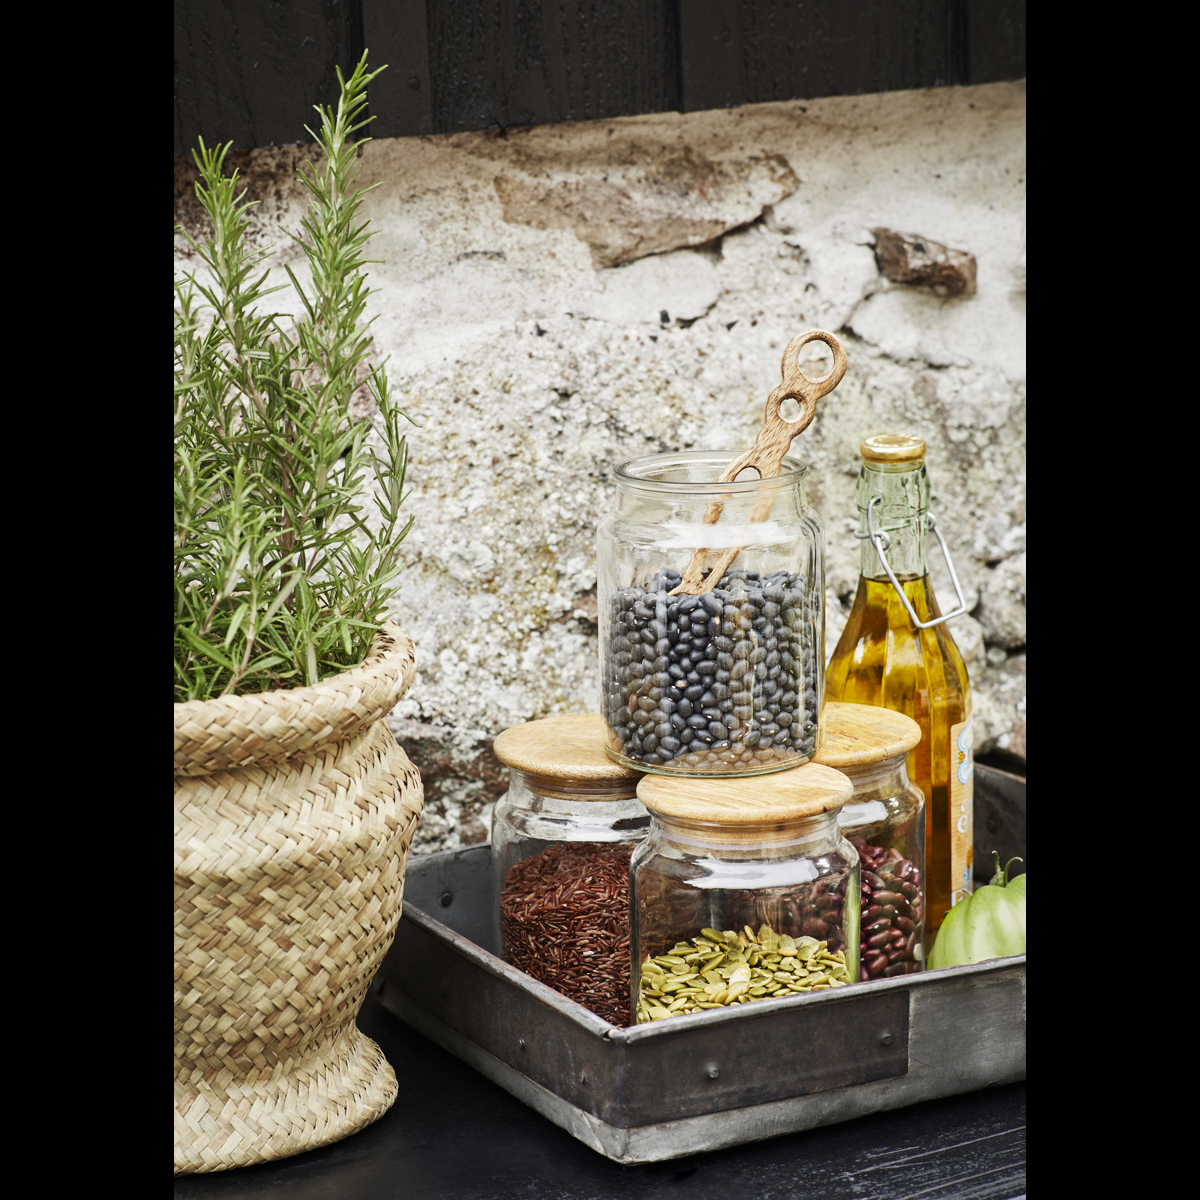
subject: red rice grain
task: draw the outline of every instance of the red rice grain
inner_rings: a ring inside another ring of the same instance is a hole
[[[629,862],[636,843],[558,843],[514,865],[508,872],[501,898],[501,922],[505,960],[620,1028],[632,1024],[630,987]]]

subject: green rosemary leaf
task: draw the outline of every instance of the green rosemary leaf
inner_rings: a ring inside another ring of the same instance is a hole
[[[299,174],[310,200],[298,234],[287,232],[307,257],[310,277],[304,284],[286,264],[287,284],[270,285],[272,248],[249,243],[250,208],[236,171],[225,172],[229,145],[209,148],[201,141],[194,155],[200,176],[195,193],[211,219],[212,234],[191,242],[199,268],[175,280],[173,423],[175,442],[175,699],[180,700],[311,683],[361,661],[397,587],[398,546],[413,524],[403,517],[408,450],[401,423],[412,419],[392,401],[382,364],[372,364],[365,249],[371,230],[363,214],[355,133],[368,122],[366,87],[373,78],[364,58],[341,86],[337,107],[318,107],[320,160],[302,162]],[[286,319],[263,305],[266,298],[289,284],[302,304],[299,316]],[[349,418],[351,399],[364,386],[379,410],[374,424]]]

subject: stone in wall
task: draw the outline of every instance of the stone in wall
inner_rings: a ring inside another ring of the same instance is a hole
[[[977,266],[974,256],[966,251],[952,249],[919,234],[904,234],[877,226],[873,231],[877,263],[884,276],[893,282],[930,287],[935,294],[945,296],[970,296],[975,294]]]
[[[1008,650],[1023,649],[1026,643],[1026,555],[1023,550],[1020,554],[1004,559],[990,572],[980,596],[979,620],[986,639],[990,645]]]
[[[589,155],[574,151],[566,162],[554,147],[535,164],[525,155],[519,165],[549,178],[498,172],[493,181],[506,221],[544,230],[566,228],[589,247],[597,270],[678,248],[707,243],[734,228],[757,219],[764,209],[794,192],[799,182],[785,159],[776,154],[713,161],[689,145],[662,154],[636,140],[633,153],[612,153],[620,148],[600,143],[602,154],[590,173],[587,169]]]
[[[973,613],[952,623],[973,683],[978,752],[1024,745],[1025,362],[1024,86],[998,85],[763,105],[709,113],[661,114],[580,125],[390,140],[366,145],[361,160],[371,221],[376,352],[400,402],[419,422],[410,432],[413,531],[404,546],[406,569],[393,611],[418,645],[418,675],[391,724],[426,779],[427,805],[415,849],[424,852],[483,840],[489,807],[506,788],[506,776],[490,754],[491,738],[511,724],[558,712],[595,710],[599,705],[594,540],[596,521],[614,500],[613,467],[627,458],[670,450],[746,447],[761,424],[765,397],[779,381],[779,357],[790,336],[812,325],[836,331],[850,359],[847,375],[793,449],[808,464],[808,496],[826,525],[828,654],[845,622],[860,568],[854,490],[861,437],[886,430],[916,431],[927,440],[933,502]],[[976,257],[977,294],[953,297],[890,282],[875,262],[874,228],[914,230]],[[662,163],[690,156],[722,184],[709,195],[649,187]],[[299,208],[256,150],[274,219],[290,225]],[[573,209],[565,196],[605,197],[609,181],[633,201]],[[943,605],[953,598],[948,576],[935,551],[931,569]],[[177,271],[195,263],[177,249]],[[717,219],[722,229],[693,245]]]

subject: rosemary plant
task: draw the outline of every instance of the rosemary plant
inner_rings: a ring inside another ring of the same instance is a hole
[[[370,234],[361,213],[356,134],[363,126],[369,74],[365,55],[347,81],[338,71],[341,94],[335,111],[319,105],[320,132],[309,131],[324,153],[320,163],[305,162],[299,170],[310,200],[297,240],[312,271],[307,287],[286,267],[304,312],[294,321],[264,310],[271,249],[253,249],[247,237],[249,203],[224,165],[229,146],[192,152],[200,172],[196,194],[212,221],[211,237],[190,241],[206,272],[191,272],[175,282],[174,373],[174,459],[175,701],[312,684],[362,662],[397,587],[400,543],[413,524],[401,518],[408,453],[401,421],[411,419],[391,401],[385,371],[369,363],[370,341],[363,251]],[[375,401],[379,420],[351,419],[348,405],[364,381]],[[373,485],[374,504],[366,505],[365,489]]]

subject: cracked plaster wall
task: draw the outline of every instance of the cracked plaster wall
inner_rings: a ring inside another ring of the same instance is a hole
[[[390,723],[426,780],[426,811],[413,848],[422,853],[483,840],[491,803],[506,789],[506,774],[490,755],[491,738],[509,725],[553,713],[598,709],[594,525],[613,500],[612,466],[635,455],[688,448],[745,448],[754,436],[787,339],[814,324],[838,332],[849,358],[848,375],[792,450],[811,464],[809,496],[827,530],[827,647],[833,651],[859,574],[854,495],[861,436],[900,429],[926,438],[934,504],[973,612],[951,624],[973,680],[978,749],[1025,754],[1025,85],[1004,83],[504,131],[383,140],[363,148],[363,183],[379,185],[369,198],[376,343],[399,401],[421,424],[410,432],[413,529],[395,615],[417,642],[419,674]],[[912,231],[977,256],[978,294],[953,299],[890,283],[876,269],[871,227]],[[257,237],[277,239],[278,224],[295,224],[303,200],[292,174],[306,148],[243,154],[239,164],[259,205]],[[186,166],[176,165],[176,218],[195,226]],[[932,573],[944,606],[954,595],[936,554]],[[297,258],[292,246],[276,254],[275,270]],[[191,265],[177,238],[176,270]]]

